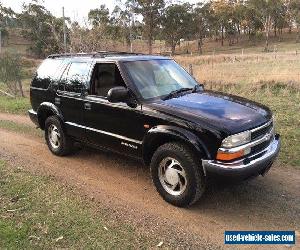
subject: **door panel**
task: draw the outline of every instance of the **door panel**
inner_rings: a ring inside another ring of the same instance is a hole
[[[136,108],[130,108],[127,104],[123,103],[111,104],[104,98],[93,96],[88,96],[85,100],[85,105],[89,103],[90,110],[85,110],[84,115],[84,119],[86,126],[87,139],[90,143],[105,147],[129,155],[140,157],[142,152],[142,142],[145,131],[143,119],[140,105]]]
[[[63,73],[58,85],[58,88],[54,102],[60,109],[64,118],[65,125],[67,133],[68,134],[76,138],[85,139],[85,130],[81,127],[83,123],[83,117],[84,103],[83,92],[88,81],[88,77],[91,65],[90,63],[82,62],[78,61],[74,61],[68,65]]]

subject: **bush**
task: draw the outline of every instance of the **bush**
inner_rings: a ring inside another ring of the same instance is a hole
[[[16,96],[20,95],[23,97],[24,95],[21,81],[22,79],[22,74],[21,57],[17,54],[13,54],[5,53],[1,55],[0,56],[0,82],[2,82],[7,86],[8,90],[9,93],[3,91],[2,92],[7,94],[8,96],[10,92],[10,94],[16,97]]]

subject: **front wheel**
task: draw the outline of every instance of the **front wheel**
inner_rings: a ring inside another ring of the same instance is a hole
[[[199,158],[195,156],[193,151],[190,148],[183,144],[177,143],[168,143],[159,147],[154,154],[151,161],[151,173],[154,184],[157,190],[163,198],[163,199],[172,204],[179,207],[185,207],[193,204],[201,197],[205,190],[205,179]]]

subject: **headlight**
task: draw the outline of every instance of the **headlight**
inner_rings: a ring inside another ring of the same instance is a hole
[[[239,146],[247,143],[251,141],[251,133],[250,131],[246,131],[244,132],[230,136],[224,139],[221,146],[225,148],[231,148]]]

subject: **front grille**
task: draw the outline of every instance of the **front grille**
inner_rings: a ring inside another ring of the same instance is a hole
[[[273,139],[273,137],[271,137],[271,139],[267,141],[262,142],[262,143],[255,146],[251,148],[251,152],[252,156],[254,154],[256,154],[263,151],[264,149],[268,147]]]
[[[260,139],[264,137],[265,135],[270,133],[273,129],[273,121],[272,121],[266,126],[264,126],[264,125],[257,129],[253,129],[253,130],[251,133],[251,141],[255,141]],[[256,145],[251,148],[251,155],[253,155],[257,154],[261,152],[268,147],[274,138],[274,135],[272,135],[269,140],[265,141],[267,140],[262,141],[261,143]]]
[[[251,133],[251,139],[254,140],[258,139],[262,137],[266,134],[270,132],[273,127],[273,122],[272,122],[267,126],[262,128],[254,131],[254,132]]]

